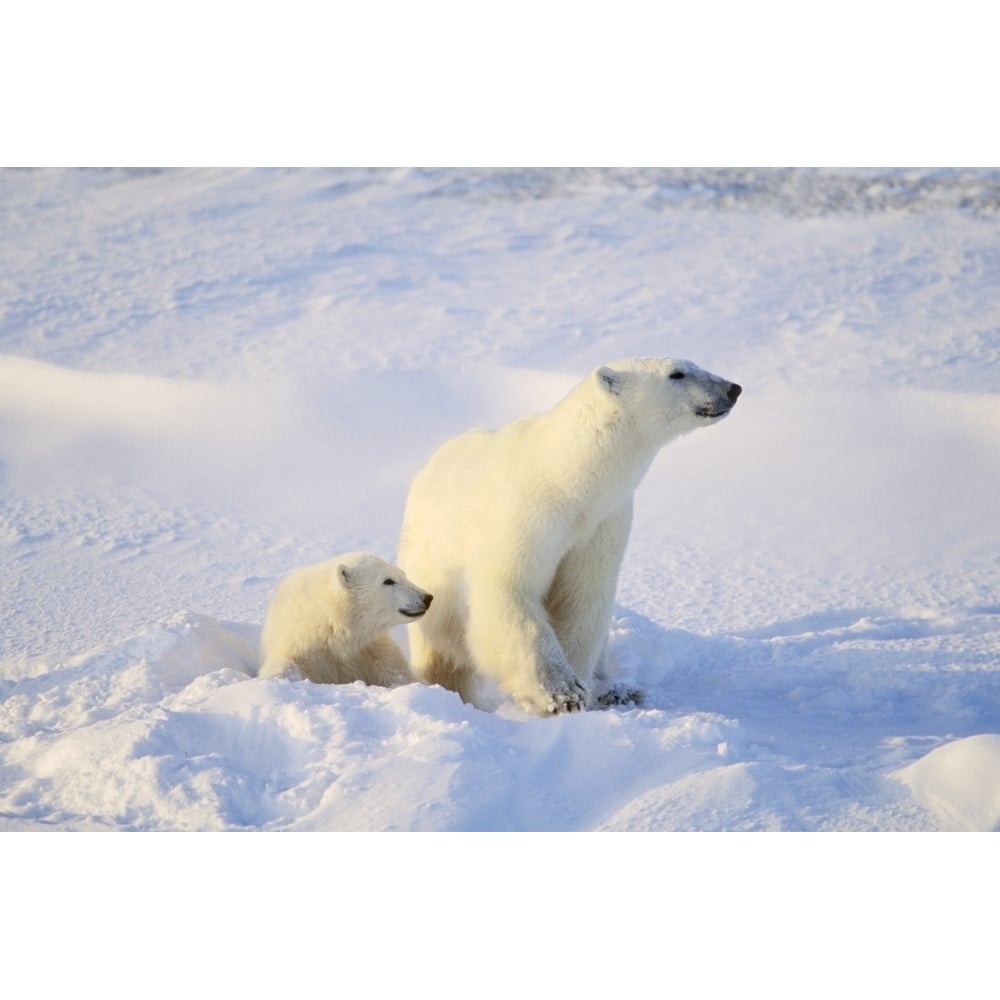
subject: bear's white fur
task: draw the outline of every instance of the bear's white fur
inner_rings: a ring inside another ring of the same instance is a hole
[[[617,579],[631,523],[633,493],[661,446],[682,434],[718,421],[730,411],[742,388],[683,360],[655,358],[626,360],[598,368],[548,412],[518,420],[495,432],[471,431],[443,444],[414,479],[408,496],[399,551],[400,565],[435,593],[434,608],[409,634],[413,670],[423,681],[447,685],[473,704],[483,704],[481,679],[492,681],[524,706],[544,714],[585,708],[594,678],[603,678],[603,656],[613,608]]]
[[[261,637],[262,664],[258,675],[262,677],[298,674],[319,683],[348,683],[359,680],[371,685],[393,686],[414,681],[402,651],[387,632],[394,625],[413,622],[424,615],[433,598],[410,581],[401,569],[372,554],[357,551],[295,570],[280,582],[269,603]]]

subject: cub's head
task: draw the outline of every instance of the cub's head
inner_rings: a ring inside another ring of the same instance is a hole
[[[741,386],[704,370],[689,361],[666,358],[639,358],[620,361],[598,368],[593,376],[599,389],[613,399],[642,427],[648,427],[650,431],[671,437],[698,427],[717,422],[731,411],[742,391]]]
[[[415,621],[424,615],[432,603],[432,596],[409,581],[401,569],[370,553],[352,553],[339,558],[337,568],[337,583],[347,591],[359,613],[383,627]]]

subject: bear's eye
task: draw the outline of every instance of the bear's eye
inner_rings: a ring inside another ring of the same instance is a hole
[[[386,578],[383,582],[383,586],[395,586],[395,581],[391,578]]]
[[[672,371],[668,377],[673,380],[677,380],[684,379],[686,376],[683,371]]]

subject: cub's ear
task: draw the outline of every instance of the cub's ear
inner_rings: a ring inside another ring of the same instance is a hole
[[[601,366],[596,370],[595,375],[598,386],[604,391],[611,395],[617,396],[621,393],[623,382],[623,374],[607,366]]]
[[[337,573],[338,578],[344,586],[350,586],[352,581],[352,576],[351,571],[346,564],[339,564]]]

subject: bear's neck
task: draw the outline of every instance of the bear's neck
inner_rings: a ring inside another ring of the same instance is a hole
[[[364,648],[363,629],[357,627],[357,619],[354,603],[347,593],[341,591],[336,593],[331,602],[327,623],[328,634],[341,652],[347,655],[355,654]]]
[[[605,399],[581,392],[578,398],[572,393],[553,409],[537,418],[542,434],[550,440],[541,453],[546,457],[545,476],[557,483],[562,483],[582,502],[602,510],[612,511],[633,494],[665,441],[653,438]]]

